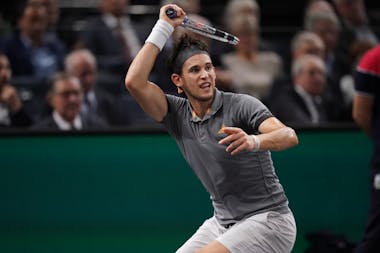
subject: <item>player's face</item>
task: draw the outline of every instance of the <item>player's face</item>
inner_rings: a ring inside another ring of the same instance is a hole
[[[216,77],[214,67],[208,54],[196,54],[185,61],[182,68],[182,73],[181,77],[182,81],[182,88],[189,99],[195,99],[201,101],[207,101],[212,100],[214,92],[215,84],[215,79]]]

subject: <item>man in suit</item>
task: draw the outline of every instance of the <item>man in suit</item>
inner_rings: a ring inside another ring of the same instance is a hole
[[[101,15],[89,21],[85,27],[81,39],[85,47],[89,49],[94,54],[97,59],[100,69],[103,70],[114,73],[119,73],[122,77],[125,70],[139,50],[141,46],[141,44],[135,31],[131,21],[128,16],[124,15],[129,3],[129,0],[101,0],[99,7]]]
[[[71,130],[102,129],[106,127],[106,123],[93,115],[82,116],[80,113],[81,106],[83,98],[83,93],[80,82],[77,77],[64,73],[59,73],[55,75],[51,88],[48,93],[48,101],[53,110],[52,114],[41,122],[33,126],[34,129],[45,129],[60,130],[64,131]]]
[[[270,107],[274,115],[278,117],[282,121],[290,124],[313,125],[319,125],[327,120],[325,105],[322,96],[326,83],[326,69],[325,64],[320,57],[313,55],[305,55],[295,60],[292,66],[292,71],[293,87],[290,87],[281,92],[274,98],[271,101]]]
[[[21,77],[26,76],[30,79],[35,79],[38,81],[51,78],[55,72],[62,70],[63,66],[63,60],[66,50],[64,45],[56,36],[51,36],[48,30],[48,26],[49,22],[47,10],[45,6],[33,4],[32,2],[27,2],[23,8],[18,23],[19,30],[11,37],[5,41],[4,50],[10,61],[14,76]]]
[[[110,125],[116,126],[127,125],[130,119],[122,116],[120,101],[116,96],[99,87],[97,81],[97,63],[95,57],[89,50],[83,49],[78,49],[68,54],[65,60],[65,69],[67,73],[77,77],[81,84],[83,91],[83,102],[81,108],[81,114],[84,115],[92,114],[102,119]]]
[[[28,98],[24,105],[26,109],[35,121],[39,120],[44,116],[45,102],[45,98],[48,86],[48,80],[58,71],[63,70],[63,60],[66,52],[66,48],[62,41],[56,36],[53,36],[53,32],[48,30],[48,26],[49,22],[47,10],[45,6],[37,4],[32,1],[27,1],[20,10],[21,14],[17,21],[18,29],[13,35],[5,40],[4,45],[4,53],[8,56],[13,74],[12,82],[15,87],[20,88],[26,93]]]

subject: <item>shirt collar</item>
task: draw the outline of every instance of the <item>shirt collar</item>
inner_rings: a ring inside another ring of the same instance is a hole
[[[71,128],[71,124],[61,117],[58,112],[54,111],[53,114],[53,118],[55,122],[58,126],[60,130],[72,130]],[[74,127],[78,130],[82,129],[82,123],[81,119],[79,115],[77,115],[74,120],[73,123]]]
[[[202,120],[199,116],[198,116],[192,108],[190,103],[188,100],[188,106],[192,116],[191,117],[191,121],[194,122],[200,122],[205,121],[212,117],[222,106],[222,94],[219,90],[215,88],[214,91],[214,98],[210,108],[207,111],[205,115]]]

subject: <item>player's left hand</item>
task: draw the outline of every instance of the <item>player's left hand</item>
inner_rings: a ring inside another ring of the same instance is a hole
[[[254,149],[256,144],[251,136],[249,135],[241,129],[236,127],[225,127],[221,129],[221,133],[222,132],[228,135],[228,136],[223,139],[219,141],[219,144],[226,145],[228,145],[226,149],[227,152],[231,153],[231,155],[235,155],[242,151],[247,150],[252,150]]]

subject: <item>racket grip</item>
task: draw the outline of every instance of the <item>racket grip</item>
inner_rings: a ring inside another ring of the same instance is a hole
[[[177,13],[176,10],[175,10],[172,8],[168,8],[166,11],[166,15],[171,19],[173,19],[177,17]]]

